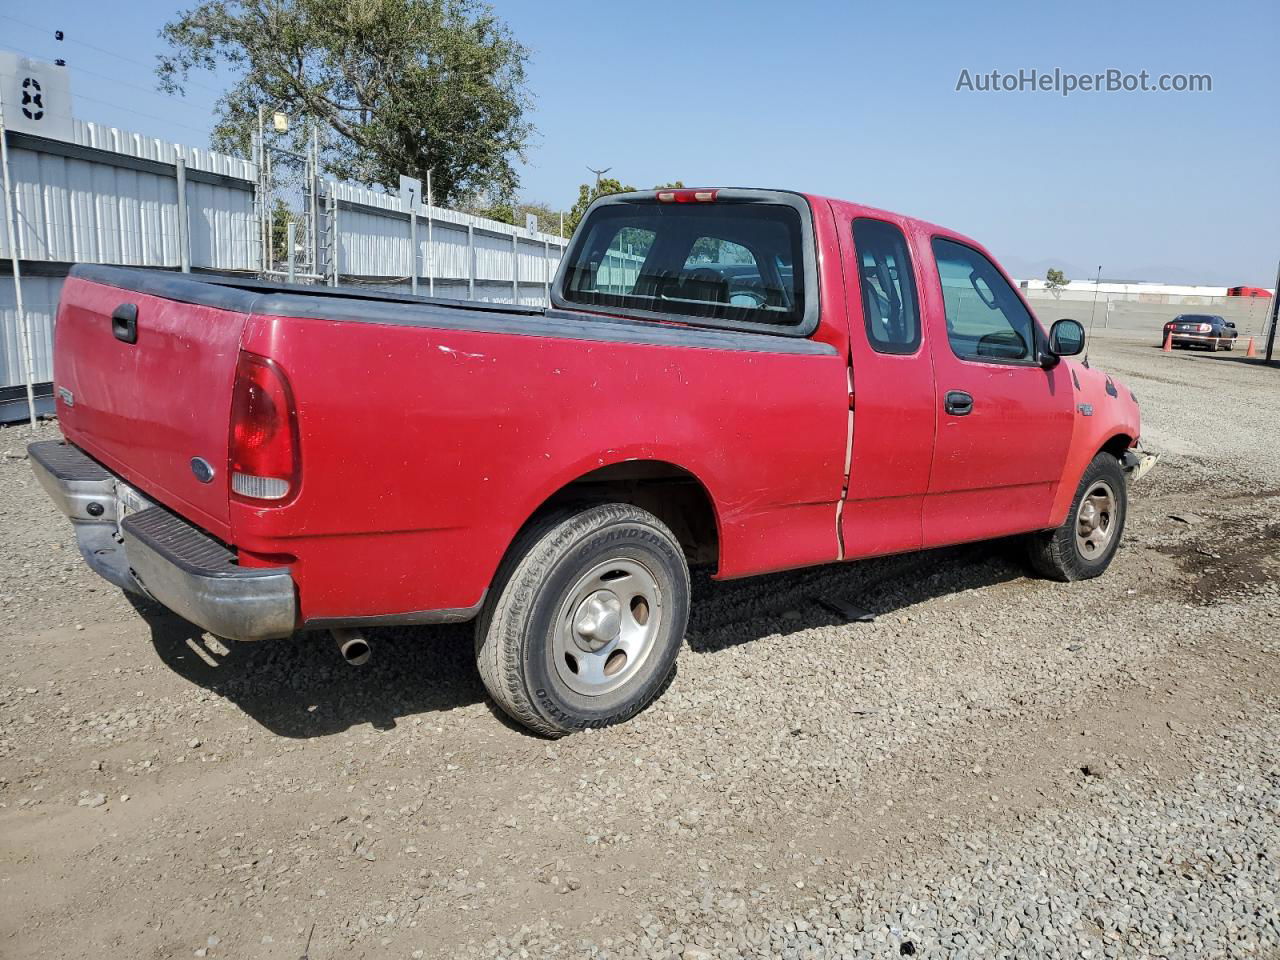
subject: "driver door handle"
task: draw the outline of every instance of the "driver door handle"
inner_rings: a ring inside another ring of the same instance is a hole
[[[972,396],[966,392],[957,390],[947,391],[944,400],[944,409],[947,414],[958,416],[965,416],[972,412],[974,403]]]

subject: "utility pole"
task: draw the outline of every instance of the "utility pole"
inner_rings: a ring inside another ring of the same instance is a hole
[[[432,184],[432,173],[429,167],[426,178],[427,209],[428,221],[427,225],[428,235],[428,247],[427,251],[428,269],[428,288],[429,296],[435,297],[435,256],[433,227],[434,223],[434,204]]]
[[[34,432],[38,420],[34,393],[34,361],[31,329],[28,316],[24,308],[17,229],[17,213],[14,194],[11,185],[6,132],[4,122],[3,102],[0,100],[0,165],[3,169],[3,185],[7,241],[12,264],[18,337],[23,358],[25,383],[30,425]]]
[[[267,271],[272,269],[270,250],[270,229],[268,224],[269,186],[267,174],[266,157],[267,153],[264,136],[264,108],[260,103],[257,108],[257,115],[258,175],[260,199],[259,222],[258,226],[262,255],[262,270]]]
[[[1272,363],[1277,331],[1277,324],[1280,319],[1280,267],[1278,267],[1276,286],[1271,302],[1271,311],[1266,350],[1266,360],[1268,364]]]
[[[313,120],[311,124],[310,175],[307,186],[308,192],[308,206],[310,225],[310,248],[308,252],[311,264],[310,272],[318,275],[320,271],[320,260],[318,187],[320,182],[319,163],[319,142],[318,127]]]

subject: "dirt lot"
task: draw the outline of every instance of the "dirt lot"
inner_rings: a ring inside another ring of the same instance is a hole
[[[656,707],[624,727],[548,743],[506,724],[485,704],[465,629],[379,631],[369,667],[348,668],[325,636],[227,648],[164,612],[136,608],[81,564],[70,531],[29,475],[23,429],[0,430],[0,632],[11,660],[0,672],[0,953],[3,957],[302,957],[403,957],[508,956],[717,957],[1280,956],[1280,373],[1229,354],[1164,354],[1145,341],[1098,337],[1091,358],[1137,391],[1160,467],[1135,488],[1126,543],[1105,578],[1071,586],[1029,579],[1008,544],[989,544],[722,584],[701,580],[676,682]],[[877,612],[875,623],[842,624],[815,600],[841,596]]]

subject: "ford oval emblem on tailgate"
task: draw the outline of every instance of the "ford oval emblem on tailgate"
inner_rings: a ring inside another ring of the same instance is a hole
[[[193,457],[190,462],[191,469],[196,478],[202,483],[207,483],[211,482],[214,476],[214,470],[208,462],[200,457]]]

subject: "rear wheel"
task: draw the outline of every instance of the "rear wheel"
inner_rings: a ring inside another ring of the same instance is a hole
[[[1107,569],[1119,545],[1123,532],[1127,510],[1127,489],[1123,471],[1116,457],[1104,452],[1097,455],[1086,468],[1065,522],[1057,529],[1031,535],[1028,539],[1028,553],[1032,567],[1044,577],[1062,581],[1073,581],[1097,577]]]
[[[588,727],[601,727],[625,721],[643,709],[667,686],[687,624],[690,578],[681,547],[667,527],[650,513],[628,504],[607,504],[551,514],[534,523],[513,547],[477,624],[476,655],[482,681],[498,706],[518,723],[553,738]]]

